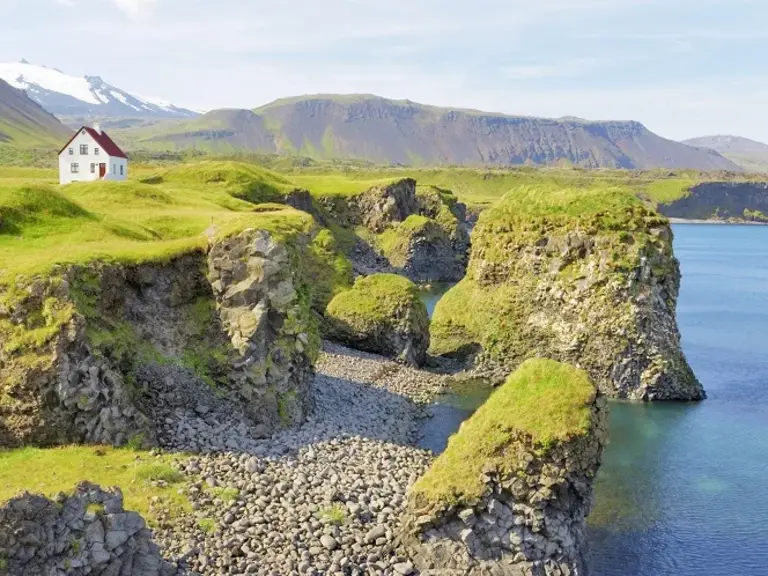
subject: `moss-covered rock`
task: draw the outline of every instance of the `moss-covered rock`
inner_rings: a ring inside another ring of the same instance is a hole
[[[319,223],[332,229],[337,237],[345,240],[347,251],[360,274],[369,274],[378,271],[395,271],[417,282],[436,281],[457,281],[464,275],[468,257],[469,237],[465,206],[449,191],[433,186],[417,186],[415,179],[406,178],[372,188],[359,194],[325,195],[316,196],[316,204],[311,211]],[[290,200],[295,207],[301,199],[297,197]]]
[[[680,280],[679,266],[672,250],[672,234],[668,221],[625,190],[542,190],[523,188],[512,191],[496,206],[482,214],[473,235],[473,243],[467,276],[438,303],[432,322],[432,351],[437,354],[471,354],[480,368],[496,367],[501,375],[533,356],[551,357],[584,368],[603,391],[610,396],[637,399],[701,399],[705,395],[682,353],[675,312]]]
[[[326,323],[329,337],[356,348],[397,358],[410,364],[419,365],[424,361],[429,343],[429,321],[425,305],[420,299],[417,287],[405,277],[389,274],[377,274],[357,279],[352,288],[337,295],[329,304],[326,311]]]
[[[409,492],[407,509],[400,538],[419,570],[437,569],[480,576],[526,574],[541,576],[553,574],[575,575],[584,573],[585,518],[592,505],[592,483],[599,466],[607,435],[606,403],[584,371],[549,359],[530,359],[522,364],[449,441],[447,448]]]
[[[0,287],[0,446],[93,442],[121,445],[137,437],[151,445],[156,437],[155,409],[144,387],[152,366],[163,366],[180,388],[190,376],[215,387],[217,395],[235,402],[254,423],[267,430],[302,422],[309,408],[309,384],[320,343],[318,323],[311,307],[324,308],[324,303],[349,280],[345,262],[323,231],[305,231],[300,226],[282,235],[250,228],[234,235],[213,240],[207,250],[193,250],[164,261],[127,264],[98,262],[56,267],[49,275],[18,279],[14,285]]]

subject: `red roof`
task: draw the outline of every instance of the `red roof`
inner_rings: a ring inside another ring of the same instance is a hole
[[[113,157],[127,158],[126,154],[122,151],[118,145],[103,131],[99,133],[95,129],[87,127],[81,127],[60,151],[59,155],[65,150],[74,139],[78,135],[84,130],[96,141],[108,156]]]

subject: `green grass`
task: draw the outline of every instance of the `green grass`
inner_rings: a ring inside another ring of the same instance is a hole
[[[216,523],[214,519],[206,517],[198,520],[198,526],[200,530],[209,535],[213,534],[216,530]]]
[[[155,497],[162,499],[174,511],[189,511],[190,507],[186,497],[177,492],[184,477],[171,466],[172,456],[153,457],[147,452],[101,446],[66,446],[55,448],[27,448],[0,452],[0,504],[26,490],[53,498],[58,492],[71,492],[78,482],[86,480],[107,488],[118,485],[123,491],[126,509],[136,511],[150,520],[154,518],[150,510],[150,501]],[[166,487],[155,487],[152,482],[159,479],[169,483]]]
[[[397,178],[388,178],[358,179],[350,174],[291,174],[290,180],[299,187],[308,190],[314,196],[351,196],[360,194],[372,188],[387,186],[395,182]]]
[[[238,499],[240,495],[240,491],[238,489],[229,487],[216,487],[211,489],[212,493],[223,501],[227,503],[233,502]]]
[[[276,190],[278,186],[289,188],[281,179],[258,169],[245,165],[211,165],[206,163],[175,168],[148,183],[135,181],[80,183],[61,187],[20,178],[16,169],[0,173],[0,284],[12,282],[17,276],[44,273],[56,264],[81,264],[96,260],[132,263],[148,261],[165,261],[178,254],[203,249],[209,240],[205,230],[221,238],[249,227],[269,230],[279,239],[291,238],[314,227],[310,215],[284,207],[273,207],[268,211],[255,211],[253,203],[242,198],[258,201],[259,190]]]
[[[326,313],[328,317],[347,323],[354,327],[371,327],[377,323],[386,322],[399,312],[405,306],[425,307],[419,298],[418,289],[408,278],[393,274],[376,274],[358,278],[351,289],[341,292],[329,303]]]
[[[530,359],[523,363],[506,381],[449,440],[448,446],[426,473],[414,486],[411,493],[419,501],[440,506],[474,502],[482,496],[485,489],[484,470],[498,470],[505,474],[526,473],[527,461],[522,457],[527,447],[523,444],[528,440],[542,457],[556,444],[587,434],[591,425],[591,406],[597,392],[586,373],[571,366],[546,359]]]
[[[320,520],[326,523],[336,525],[341,525],[345,523],[347,518],[347,514],[346,510],[342,505],[338,503],[328,507],[319,510],[318,515]]]

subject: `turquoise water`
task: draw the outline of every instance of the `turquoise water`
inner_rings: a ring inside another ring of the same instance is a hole
[[[715,576],[768,575],[768,227],[708,225],[675,225],[675,252],[681,263],[683,278],[678,306],[678,319],[688,360],[707,391],[710,399],[698,404],[611,405],[611,439],[596,486],[596,505],[589,520],[593,573],[599,576],[664,576],[668,575]]]
[[[611,404],[611,439],[596,486],[596,505],[589,519],[593,576],[768,576],[768,226],[680,225],[674,226],[675,248],[684,275],[677,312],[685,353],[710,398],[702,403]],[[451,397],[445,399],[434,420],[426,422],[422,444],[440,452],[446,439],[484,398],[467,396],[468,406]],[[446,287],[441,285],[423,296],[430,312]]]

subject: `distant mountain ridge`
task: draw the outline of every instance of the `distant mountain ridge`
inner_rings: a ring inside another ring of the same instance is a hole
[[[21,147],[55,147],[63,145],[71,135],[71,131],[56,118],[27,96],[24,92],[13,87],[0,78],[0,144],[9,144]]]
[[[587,168],[692,168],[706,170],[741,170],[738,166],[712,150],[695,148],[660,137],[635,121],[588,121],[571,117],[552,119],[503,115],[473,110],[443,108],[367,95],[317,95],[281,99],[253,110],[216,110],[194,119],[159,123],[152,126],[126,130],[123,135],[134,147],[156,149],[176,149],[197,148],[219,152],[238,150],[302,155],[318,159],[345,158],[414,165],[454,164],[459,165],[549,165],[566,164]]]
[[[730,135],[712,135],[682,141],[683,143],[694,146],[712,149],[731,160],[745,169],[751,171],[768,172],[768,144],[742,137]]]
[[[34,100],[48,111],[58,116],[130,118],[194,118],[198,113],[160,100],[141,97],[108,84],[100,76],[89,76],[79,77],[68,75],[57,69],[32,64],[23,60],[15,63],[0,63],[0,77],[14,87],[23,90]]]

